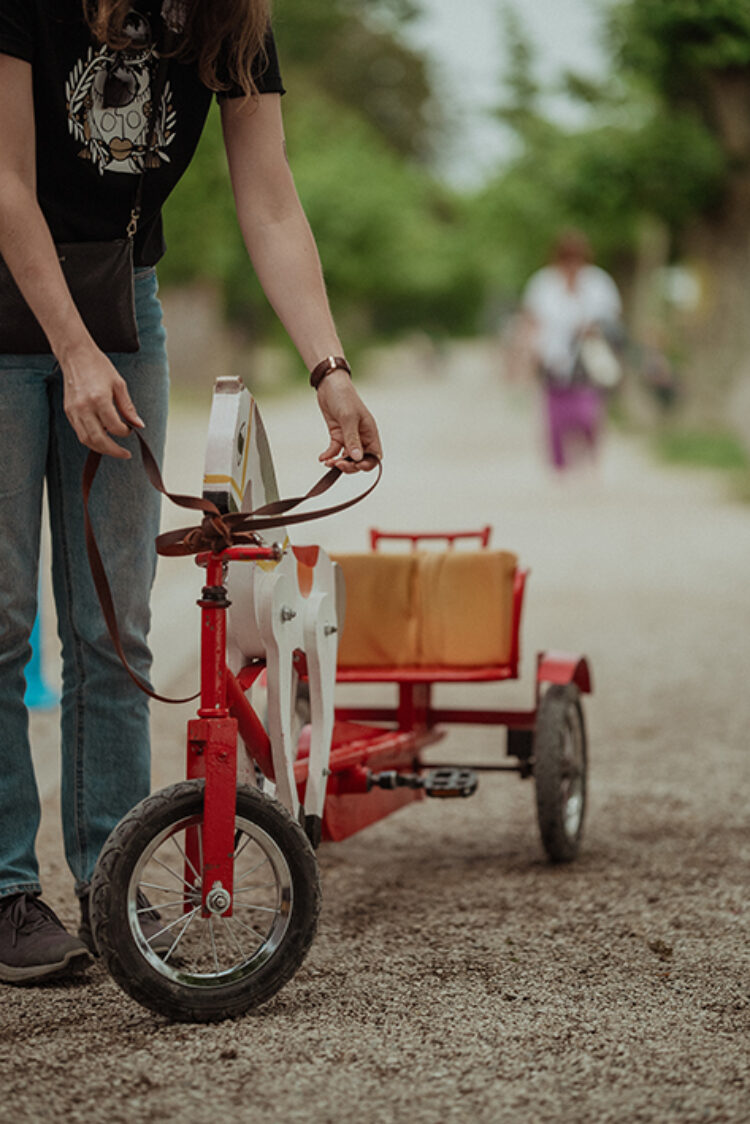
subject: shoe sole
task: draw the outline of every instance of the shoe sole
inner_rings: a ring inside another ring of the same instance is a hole
[[[0,982],[15,984],[27,984],[84,971],[92,962],[92,958],[86,949],[74,949],[67,953],[61,961],[46,965],[38,965],[22,968],[16,968],[0,963]]]

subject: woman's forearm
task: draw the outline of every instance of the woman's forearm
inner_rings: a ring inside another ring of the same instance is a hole
[[[317,248],[304,212],[296,199],[287,213],[265,224],[243,223],[243,235],[252,263],[265,294],[298,350],[306,366],[311,369],[325,356],[343,354],[330,309]]]
[[[320,262],[314,239],[302,208],[286,158],[279,95],[262,95],[254,105],[233,101],[224,104],[222,115],[225,142],[240,228],[256,273],[268,298],[309,370],[314,368],[324,357],[343,354],[329,306]],[[326,464],[336,463],[344,471],[372,468],[382,451],[376,423],[345,372],[336,370],[326,376],[318,387],[317,400],[329,431],[329,445],[319,458]]]
[[[49,229],[30,185],[13,173],[0,174],[0,252],[23,295],[47,336],[53,352],[60,361],[78,348],[92,347],[92,342],[69,292]]]
[[[223,106],[222,123],[239,224],[250,258],[264,291],[307,366],[311,369],[325,356],[341,354],[341,347],[329,306],[317,247],[299,199],[286,157],[279,95],[262,95],[256,105],[230,101]]]

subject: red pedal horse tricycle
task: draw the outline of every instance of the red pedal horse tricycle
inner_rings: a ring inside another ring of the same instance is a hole
[[[206,573],[201,599],[201,689],[198,716],[187,723],[187,779],[152,794],[122,820],[104,847],[92,885],[92,925],[98,948],[115,980],[140,1004],[176,1020],[211,1021],[239,1015],[268,999],[294,975],[313,941],[320,905],[320,883],[315,849],[321,841],[339,841],[415,800],[471,797],[482,771],[511,771],[535,781],[537,811],[543,844],[552,862],[573,860],[578,850],[585,810],[587,749],[581,694],[592,690],[585,658],[550,651],[537,657],[534,705],[525,710],[440,708],[432,703],[435,684],[491,683],[518,678],[519,638],[526,573],[508,552],[490,550],[488,526],[475,533],[417,534],[371,533],[371,551],[332,560],[318,547],[292,546],[283,528],[272,541],[205,552],[196,558]],[[240,381],[226,378],[217,382],[209,432],[203,493],[224,512],[250,511],[275,498],[277,489],[266,435],[255,403]],[[445,736],[447,727],[468,723],[507,727],[507,759],[484,765],[424,764],[423,750]],[[334,706],[335,682],[392,684],[398,696],[394,706]],[[263,722],[247,697],[262,684],[265,702]],[[399,537],[409,543],[405,553],[383,548]]]

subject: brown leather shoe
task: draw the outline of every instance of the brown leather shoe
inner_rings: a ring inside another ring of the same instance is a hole
[[[68,933],[53,911],[36,895],[26,892],[0,898],[0,981],[13,984],[25,984],[70,974],[86,968],[92,962],[89,953],[82,941]]]

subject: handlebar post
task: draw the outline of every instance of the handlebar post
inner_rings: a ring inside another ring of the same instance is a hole
[[[215,717],[223,718],[228,716],[227,701],[226,666],[226,611],[230,604],[224,584],[225,576],[224,562],[218,555],[212,555],[208,558],[206,581],[199,604],[201,611],[201,705],[198,713],[201,718]]]
[[[201,611],[201,704],[197,718],[188,722],[188,776],[192,779],[205,778],[205,791],[202,833],[202,845],[195,830],[188,833],[185,881],[192,886],[201,860],[203,865],[201,882],[202,914],[204,918],[213,915],[231,916],[233,907],[234,827],[236,800],[238,722],[230,715],[227,703],[226,630],[226,612],[230,604],[225,585],[225,561],[221,555],[211,554],[206,559],[206,581],[199,604]]]

